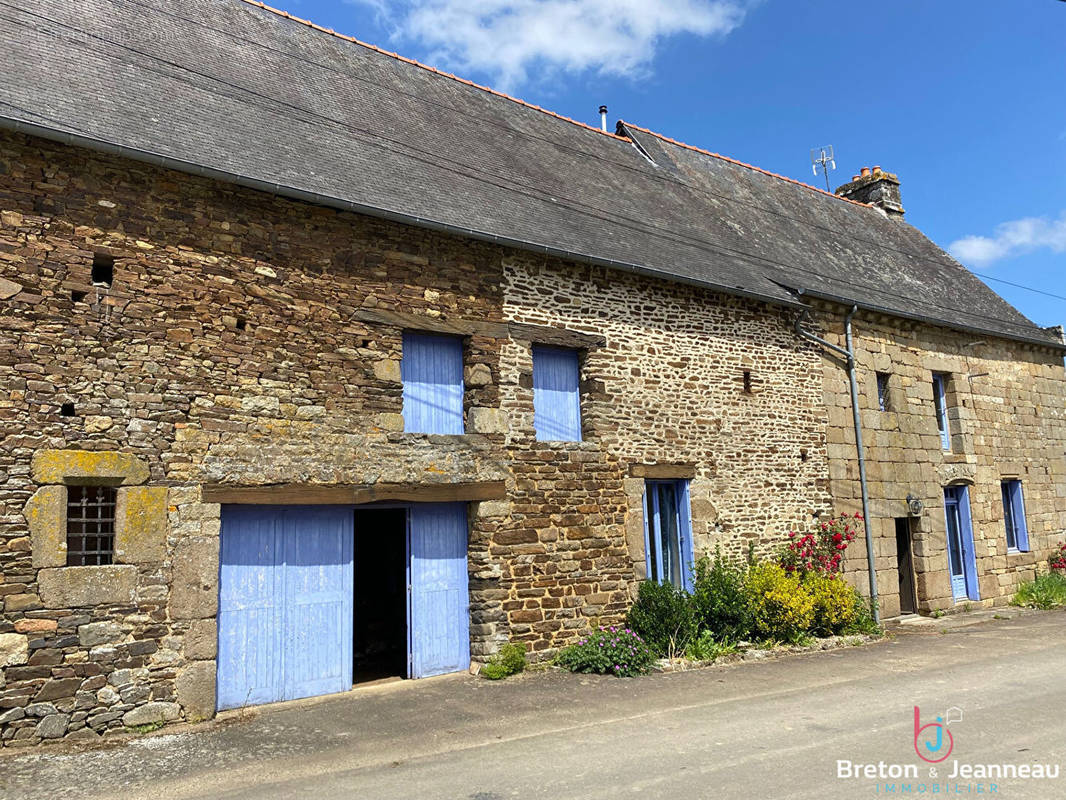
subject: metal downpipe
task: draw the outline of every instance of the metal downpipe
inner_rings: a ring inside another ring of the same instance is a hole
[[[870,513],[864,449],[854,353],[852,327],[852,320],[859,307],[854,305],[845,320],[846,350],[807,331],[802,326],[802,322],[809,317],[809,310],[804,310],[795,320],[795,330],[801,337],[814,342],[836,353],[845,359],[849,380],[860,482],[862,507],[867,555],[871,608],[876,624],[880,625],[880,613]]]

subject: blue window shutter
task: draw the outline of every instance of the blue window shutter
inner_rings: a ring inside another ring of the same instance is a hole
[[[970,600],[979,600],[980,596],[978,582],[971,513],[968,487],[962,486],[959,490],[959,514],[962,526],[961,532],[963,565],[965,571],[967,595]]]
[[[681,539],[682,569],[682,576],[683,588],[690,593],[694,590],[694,578],[693,574],[694,556],[693,539],[690,508],[690,501],[689,480],[679,481],[679,531]]]
[[[653,581],[657,581],[659,572],[655,553],[652,548],[654,532],[651,516],[652,504],[650,486],[646,483],[643,499],[645,546],[646,562],[646,578]]]
[[[580,386],[579,356],[577,350],[535,346],[533,352],[534,422],[537,441],[581,441]]]
[[[401,364],[401,375],[403,383],[403,407],[404,427],[406,432],[439,434],[460,434],[464,433],[463,418],[463,360],[461,339],[454,337],[405,332],[403,338],[403,352]]]
[[[1028,552],[1030,548],[1024,504],[1024,499],[1021,481],[1015,480],[1009,482],[1009,492],[1015,527],[1015,534],[1018,551]]]
[[[951,442],[946,403],[946,394],[944,376],[940,374],[934,374],[933,378],[934,398],[938,428],[941,437],[942,447],[944,451],[951,451]]]

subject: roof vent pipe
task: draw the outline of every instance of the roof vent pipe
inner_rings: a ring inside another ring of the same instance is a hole
[[[601,119],[601,129],[603,132],[607,132],[607,117],[608,109],[606,105],[599,105],[599,111]]]

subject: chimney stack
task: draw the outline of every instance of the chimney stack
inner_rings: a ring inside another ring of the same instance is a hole
[[[603,132],[607,132],[607,117],[608,109],[606,105],[599,105],[599,111],[601,119],[601,128]]]
[[[874,205],[883,210],[889,218],[903,220],[904,210],[901,203],[900,182],[896,174],[884,172],[880,166],[862,168],[859,175],[853,177],[852,181],[836,189],[836,195],[849,199]]]

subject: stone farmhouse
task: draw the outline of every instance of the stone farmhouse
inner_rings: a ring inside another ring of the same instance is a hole
[[[1037,327],[904,220],[897,177],[874,167],[832,195],[621,121],[607,133],[244,0],[32,0],[6,8],[0,31],[0,569],[0,739],[6,747],[215,715],[217,710],[340,691],[385,675],[415,678],[468,669],[511,639],[544,658],[591,626],[619,620],[643,578],[689,585],[692,559],[704,552],[765,552],[829,515],[862,507],[848,376],[838,354],[799,331],[843,348],[850,314],[880,608],[885,616],[1005,602],[1062,538],[1066,508],[1066,421],[1062,331]],[[868,592],[865,543],[850,548],[846,574]]]

